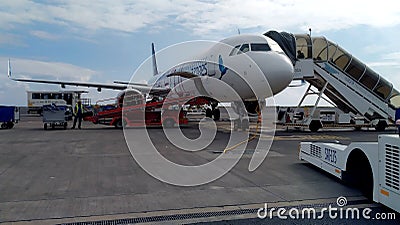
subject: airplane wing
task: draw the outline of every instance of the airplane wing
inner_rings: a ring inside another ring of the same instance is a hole
[[[44,80],[35,79],[15,78],[9,78],[12,80],[22,82],[38,83],[51,84],[56,84],[61,85],[62,88],[65,88],[65,86],[88,87],[92,87],[96,88],[99,92],[103,89],[124,90],[128,88],[128,87],[139,91],[146,92],[150,92],[150,93],[162,91],[169,91],[169,89],[161,88],[156,88],[149,85],[144,84],[140,83],[132,83],[130,82],[125,84],[113,83],[115,84],[98,83],[84,82],[66,81]]]
[[[92,87],[96,88],[99,92],[103,89],[124,90],[128,88],[128,87],[139,91],[146,92],[152,92],[167,91],[170,89],[160,88],[154,88],[150,85],[139,83],[124,82],[111,84],[103,83],[79,82],[71,81],[67,81],[45,80],[35,79],[19,78],[15,78],[11,76],[11,69],[10,62],[8,62],[8,77],[12,80],[22,82],[38,83],[49,84],[56,84],[61,85],[62,89],[63,88],[68,85],[69,86]]]
[[[37,83],[52,84],[56,84],[61,85],[62,88],[65,88],[65,86],[75,86],[90,87],[94,87],[100,90],[103,88],[107,89],[122,90],[126,89],[128,85],[114,84],[109,84],[95,83],[83,82],[65,81],[45,80],[30,79],[20,78],[10,78],[11,80],[23,82]]]

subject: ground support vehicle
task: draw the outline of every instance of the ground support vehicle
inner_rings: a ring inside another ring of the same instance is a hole
[[[378,142],[357,142],[346,145],[335,143],[311,142],[300,142],[299,158],[306,161],[338,178],[343,180],[360,188],[365,195],[373,200],[397,211],[400,212],[400,135],[386,135],[378,135]]]
[[[12,106],[0,106],[0,119],[1,129],[9,129],[13,128],[15,123],[18,123],[20,116],[20,112],[18,107]]]
[[[129,96],[124,104],[119,104],[116,106],[102,106],[104,107],[94,106],[93,115],[84,117],[84,121],[90,121],[96,124],[101,124],[115,126],[116,128],[146,126],[159,126],[172,127],[176,125],[188,124],[188,119],[186,118],[186,114],[179,105],[175,104],[177,101],[154,100],[144,103],[144,99],[132,99],[132,96]]]
[[[124,117],[122,119],[123,126],[131,127],[147,125],[145,126],[163,126],[167,128],[175,127],[173,126],[178,125],[183,125],[188,123],[188,119],[186,117],[186,112],[184,112],[180,106],[172,104],[172,102],[158,101],[160,102],[148,102],[145,106],[129,106],[125,107],[123,113]],[[166,104],[164,108],[162,104]]]

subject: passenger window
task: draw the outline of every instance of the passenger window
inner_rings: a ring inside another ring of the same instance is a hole
[[[32,99],[40,99],[40,94],[38,93],[32,93]]]
[[[267,45],[269,44],[251,44],[251,51],[262,51],[267,52],[265,51],[269,51],[272,49]]]
[[[244,53],[249,51],[249,44],[243,44],[241,48],[240,47],[240,51],[236,54],[240,55],[238,54]]]
[[[235,55],[240,47],[242,45],[238,45],[234,47],[230,53],[229,56]]]

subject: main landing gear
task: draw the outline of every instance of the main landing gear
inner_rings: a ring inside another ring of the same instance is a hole
[[[211,108],[207,108],[206,111],[206,117],[210,118],[214,118],[215,121],[219,121],[220,119],[220,110],[221,109],[217,108],[218,103],[211,103]]]

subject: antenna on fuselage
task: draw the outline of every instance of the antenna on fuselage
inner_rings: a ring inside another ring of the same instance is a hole
[[[158,73],[156,58],[155,54],[155,50],[154,43],[152,43],[152,57],[153,71],[153,75],[157,75]]]

